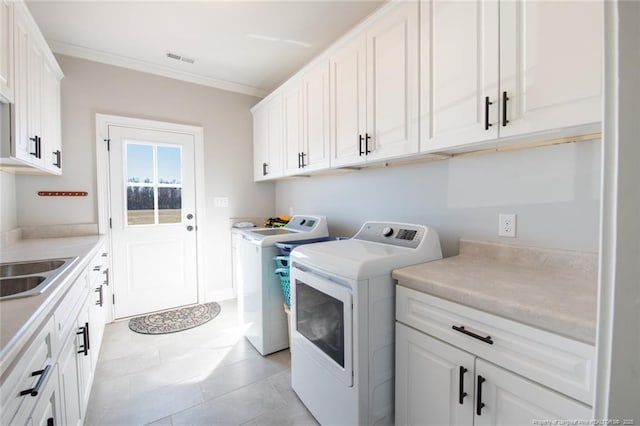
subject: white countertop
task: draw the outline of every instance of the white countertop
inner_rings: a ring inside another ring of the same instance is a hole
[[[0,254],[0,262],[12,262],[71,257],[79,257],[79,259],[57,278],[53,284],[42,294],[21,298],[11,299],[0,301],[0,377],[13,361],[55,307],[77,277],[103,243],[105,236],[94,235],[90,236],[58,238],[32,239],[21,240],[7,247],[2,247]]]
[[[460,255],[432,262],[394,270],[392,275],[400,285],[494,314],[591,344],[595,343],[597,303],[597,254],[513,246],[505,244],[460,240]]]

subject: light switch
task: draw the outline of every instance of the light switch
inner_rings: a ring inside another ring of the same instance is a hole
[[[228,208],[229,204],[229,199],[226,197],[215,197],[214,200],[214,207],[219,208]]]

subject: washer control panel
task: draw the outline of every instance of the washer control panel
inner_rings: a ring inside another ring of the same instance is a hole
[[[399,223],[381,222],[366,222],[353,238],[363,240],[410,248],[417,248],[423,239],[427,228],[421,225]]]
[[[303,232],[308,232],[326,223],[326,218],[323,216],[293,216],[290,220],[285,226],[285,229]]]

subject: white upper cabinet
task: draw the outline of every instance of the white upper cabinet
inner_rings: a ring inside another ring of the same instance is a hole
[[[60,81],[54,69],[45,61],[43,69],[42,84],[42,99],[41,120],[43,144],[43,149],[46,149],[42,155],[44,162],[44,167],[50,172],[54,174],[61,174],[61,115],[60,92]]]
[[[322,61],[303,75],[301,79],[290,82],[282,89],[283,172],[284,176],[299,174],[329,167],[330,156],[329,127],[329,68],[328,61]]]
[[[398,3],[367,30],[367,131],[365,137],[369,135],[369,141],[365,141],[368,160],[379,160],[401,156],[418,152],[419,143],[418,136],[418,94],[419,90],[418,71],[419,50],[418,1],[410,1]]]
[[[303,118],[302,122],[303,134],[303,144],[300,154],[300,163],[302,171],[310,171],[329,168],[330,162],[330,100],[329,64],[327,60],[323,60],[306,73],[302,79],[303,97]]]
[[[2,151],[0,164],[16,171],[25,171],[29,173],[36,173],[40,171],[53,174],[61,174],[61,127],[60,82],[63,76],[57,63],[24,3],[15,1],[13,20],[14,74],[13,101],[11,119],[11,142],[3,141]]]
[[[426,153],[467,151],[500,144],[538,141],[597,132],[602,118],[603,8],[601,2],[565,0],[549,1],[525,0],[392,0],[347,35],[257,107],[261,108],[281,96],[284,176],[326,169],[362,165]],[[262,163],[256,163],[257,179],[280,177],[276,171],[262,177]],[[255,137],[271,139],[273,134]]]
[[[284,90],[282,95],[283,133],[283,175],[290,175],[300,173],[301,165],[301,153],[303,149],[303,98],[302,83],[298,80],[289,87]]]
[[[388,6],[387,10],[365,28],[362,32],[330,57],[331,77],[331,142],[332,152],[331,167],[337,167],[398,157],[418,152],[418,2],[398,2]]]
[[[598,2],[509,0],[441,1],[424,0],[421,4],[421,151],[434,151],[457,148],[498,139],[601,122],[602,66],[602,4]]]
[[[12,107],[13,111],[12,115],[11,156],[27,163],[33,163],[37,161],[36,154],[37,139],[33,136],[29,135],[29,89],[30,75],[28,71],[29,67],[29,54],[32,43],[30,34],[25,19],[15,19],[15,102]]]
[[[330,57],[331,98],[330,113],[331,166],[336,167],[359,163],[365,161],[363,146],[366,129],[366,76],[365,72],[366,60],[366,40],[363,34],[351,41]]]
[[[538,1],[512,0],[500,2],[500,80],[501,99],[500,136],[510,136],[545,130],[600,122],[602,118],[603,4],[597,1]]]
[[[12,1],[4,0],[0,0],[0,102],[5,102],[10,103],[14,101],[14,7]]]
[[[253,115],[253,137],[254,159],[254,180],[257,181],[266,179],[266,169],[268,158],[268,116],[266,106],[261,106],[261,107],[252,111]]]
[[[421,120],[421,148],[434,150],[451,146],[494,139],[498,136],[497,120],[498,108],[499,35],[498,31],[499,13],[497,1],[475,0],[471,1],[422,1],[421,6]]]
[[[282,148],[283,142],[282,137],[283,133],[282,96],[276,96],[267,103],[253,110],[254,134],[254,180],[257,181],[273,179],[282,176]]]

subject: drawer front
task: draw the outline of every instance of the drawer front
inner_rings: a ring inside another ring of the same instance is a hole
[[[85,269],[78,277],[66,294],[61,302],[55,310],[54,315],[57,337],[57,341],[61,343],[66,341],[68,335],[74,326],[77,315],[89,292],[87,271]]]
[[[398,321],[451,344],[500,366],[558,391],[587,404],[592,405],[594,374],[595,348],[590,345],[522,324],[401,286],[396,286],[396,315]]]
[[[90,286],[92,290],[96,290],[102,285],[109,285],[109,263],[108,254],[106,250],[106,245],[103,245],[94,257],[89,264],[88,269]]]
[[[0,395],[2,406],[0,412],[0,424],[5,425],[11,424],[24,422],[28,415],[33,410],[43,386],[54,372],[53,344],[54,334],[54,321],[51,317],[36,335],[33,341],[29,344],[17,363],[13,367],[10,373],[0,386]]]
[[[102,307],[105,302],[106,288],[109,284],[108,254],[106,250],[106,245],[103,245],[88,265],[89,282],[91,303]]]

